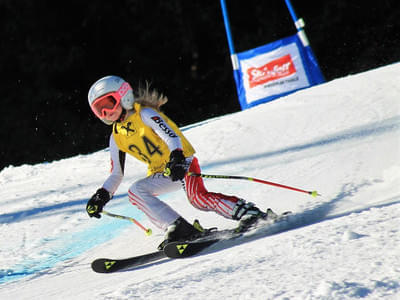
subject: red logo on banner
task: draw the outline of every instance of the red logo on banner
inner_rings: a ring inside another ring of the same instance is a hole
[[[252,67],[247,70],[247,73],[249,77],[249,84],[250,88],[263,84],[267,82],[282,78],[296,73],[296,70],[292,60],[290,54],[289,54],[272,61],[271,61],[264,65],[256,68]]]

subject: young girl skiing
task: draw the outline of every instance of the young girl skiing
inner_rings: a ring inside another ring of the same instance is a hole
[[[179,129],[176,124],[160,111],[160,107],[167,102],[167,98],[155,91],[150,91],[148,87],[139,89],[135,98],[130,84],[117,76],[106,76],[93,84],[90,89],[88,95],[89,104],[94,114],[105,123],[113,126],[109,142],[112,170],[110,175],[88,202],[86,209],[89,216],[99,218],[103,208],[112,197],[123,179],[124,171],[125,157],[127,153],[148,165],[148,176],[135,182],[129,187],[128,194],[130,202],[144,212],[153,224],[166,232],[164,242],[185,240],[193,238],[199,235],[199,231],[157,196],[183,188],[190,202],[195,208],[205,211],[213,211],[226,218],[240,221],[238,230],[244,230],[255,223],[259,218],[267,218],[267,213],[261,212],[254,204],[234,196],[230,196],[219,193],[208,192],[204,185],[202,178],[188,175],[188,173],[201,173],[198,159],[194,156],[195,150]]]

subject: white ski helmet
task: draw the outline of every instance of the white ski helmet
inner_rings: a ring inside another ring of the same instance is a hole
[[[112,76],[107,76],[100,79],[93,84],[89,90],[88,95],[88,101],[90,106],[92,107],[93,102],[98,98],[107,94],[110,93],[116,92],[119,97],[120,97],[120,101],[121,105],[124,109],[129,110],[133,109],[134,97],[132,89],[128,82],[121,78],[117,76],[111,75]],[[107,124],[112,124],[112,122],[102,119],[101,120]]]

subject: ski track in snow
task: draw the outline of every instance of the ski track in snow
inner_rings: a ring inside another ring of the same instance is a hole
[[[0,173],[0,182],[4,188],[0,193],[0,232],[3,242],[0,251],[0,299],[7,299],[203,299],[349,299],[353,298],[376,299],[400,299],[400,293],[400,216],[400,105],[399,99],[400,63],[339,79],[242,112],[212,119],[185,127],[185,133],[195,146],[204,173],[246,175],[320,192],[322,197],[313,198],[285,190],[248,182],[229,180],[204,180],[209,189],[239,195],[263,208],[271,207],[278,212],[293,210],[293,215],[286,221],[257,231],[254,235],[215,244],[204,254],[185,260],[163,260],[132,270],[106,275],[93,273],[90,269],[90,261],[101,256],[124,257],[153,251],[162,238],[163,233],[149,223],[142,213],[128,203],[126,191],[130,184],[144,174],[145,168],[135,161],[128,162],[126,178],[114,198],[106,208],[110,211],[131,216],[153,228],[154,235],[149,238],[129,222],[104,217],[100,220],[88,219],[84,210],[88,198],[101,185],[107,174],[108,151],[104,150],[91,154],[39,165],[4,168]],[[181,191],[161,197],[190,220],[198,217],[206,227],[232,228],[235,222],[196,210],[188,205]],[[210,141],[204,143],[205,135]]]

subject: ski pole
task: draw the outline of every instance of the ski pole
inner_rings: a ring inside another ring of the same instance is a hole
[[[312,196],[312,197],[321,196],[317,191],[308,191],[297,188],[284,185],[268,181],[255,178],[251,177],[241,176],[221,175],[212,175],[195,173],[189,172],[188,175],[191,176],[206,178],[228,179],[236,179],[247,180],[251,181],[270,185],[295,191],[300,192],[306,193]]]
[[[152,231],[149,227],[148,229],[146,228],[139,222],[135,219],[134,218],[121,215],[119,215],[112,213],[103,210],[102,213],[108,216],[120,219],[127,220],[132,222],[143,230],[144,230],[146,235],[149,236],[152,234]]]

